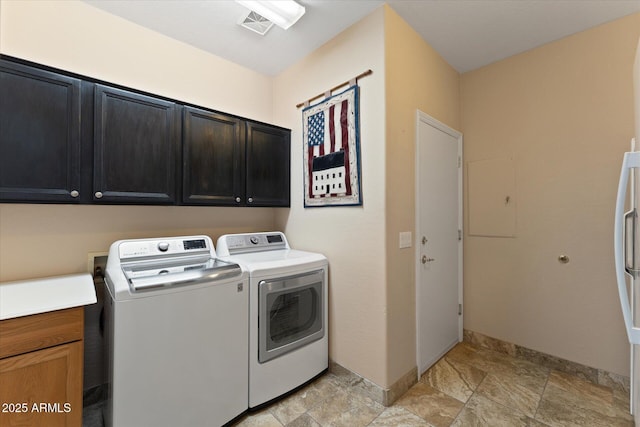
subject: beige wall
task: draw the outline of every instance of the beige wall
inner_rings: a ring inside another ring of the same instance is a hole
[[[415,298],[413,270],[414,250],[398,250],[398,232],[414,230],[414,170],[415,112],[417,108],[465,134],[465,161],[512,157],[516,168],[517,229],[515,239],[465,237],[465,328],[606,370],[628,374],[628,354],[615,288],[611,254],[612,206],[620,159],[633,132],[630,69],[640,27],[637,14],[460,76],[385,5],[273,79],[261,75],[96,9],[82,2],[0,1],[0,52],[157,94],[292,128],[292,204],[290,209],[124,206],[89,206],[0,204],[0,281],[85,271],[87,251],[106,251],[110,243],[119,238],[205,233],[215,238],[226,232],[282,228],[296,247],[325,253],[330,261],[330,358],[385,388],[415,366]],[[303,209],[301,111],[294,105],[368,69],[374,73],[361,80],[362,207]],[[562,252],[572,259],[566,266],[555,261]]]
[[[110,14],[81,1],[49,0],[0,0],[0,52],[6,54],[95,78],[218,110],[266,122],[272,122],[272,84],[270,78],[128,21]]]
[[[384,233],[385,221],[385,168],[384,164],[385,136],[385,104],[384,83],[385,79],[383,9],[378,10],[348,29],[301,61],[275,77],[274,92],[278,94],[275,100],[275,119],[292,129],[291,209],[277,214],[277,223],[285,232],[295,247],[324,253],[330,261],[329,320],[330,359],[382,386],[388,384],[385,369],[387,363],[386,332],[385,269]],[[363,207],[303,208],[302,127],[301,111],[295,105],[361,73],[370,68],[373,74],[360,80],[360,116]]]
[[[622,153],[628,149],[633,130],[632,64],[640,30],[640,14],[634,14],[462,75],[461,82],[462,125],[465,141],[465,163],[483,159],[513,158],[516,178],[516,229],[515,238],[465,237],[465,328],[557,356],[620,374],[629,375],[629,355],[615,283],[612,243],[614,199]],[[556,260],[561,253],[570,256],[569,264],[561,264]]]
[[[116,17],[79,1],[4,1],[0,1],[0,52],[6,54],[130,87],[267,122],[273,122],[272,108],[273,96],[271,79]],[[188,207],[36,205],[0,204],[0,281],[82,272],[86,270],[87,252],[108,250],[110,243],[121,238],[126,238],[205,233],[215,239],[222,233],[274,228],[275,209]]]
[[[459,74],[447,63],[401,18],[390,7],[385,7],[386,122],[386,218],[385,228],[387,269],[386,281],[387,325],[387,346],[389,353],[387,368],[387,377],[390,385],[416,366],[415,273],[415,171],[416,109],[423,111],[454,129],[460,129]],[[413,249],[399,249],[399,233],[403,231],[413,231]]]
[[[398,250],[398,232],[414,229],[414,189],[413,160],[416,108],[421,109],[453,127],[459,127],[459,75],[391,9],[385,5],[276,78],[274,90],[277,95],[275,117],[292,128],[292,176],[302,176],[301,112],[294,105],[370,68],[374,74],[361,80],[360,116],[363,199],[363,207],[303,209],[302,181],[292,181],[292,206],[289,212],[282,211],[277,220],[297,246],[324,252],[330,261],[330,358],[386,389],[416,366],[415,345],[415,289],[413,279],[413,250]]]

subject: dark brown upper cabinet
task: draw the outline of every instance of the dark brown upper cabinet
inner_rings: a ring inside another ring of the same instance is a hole
[[[187,204],[210,205],[221,205],[230,206],[245,204],[245,171],[244,167],[245,145],[245,136],[244,121],[230,116],[191,107],[183,107],[183,152],[182,203]]]
[[[142,93],[3,55],[0,61],[0,202],[55,203],[165,204],[189,205],[286,207],[290,205],[290,130],[194,106],[186,106],[176,101]]]
[[[290,205],[290,130],[243,120],[226,115],[185,106],[183,116],[183,204],[223,205],[228,206],[264,206],[284,207]]]
[[[0,202],[9,201],[76,203],[80,201],[80,160],[81,156],[80,135],[80,107],[81,85],[78,79],[0,59]]]
[[[93,202],[149,204],[173,204],[177,202],[177,184],[179,157],[179,142],[180,118],[176,104],[172,102],[102,85],[96,83],[95,90]]]
[[[265,206],[285,207],[290,206],[290,130],[275,127],[253,122],[247,122],[246,139],[246,197],[248,206]]]

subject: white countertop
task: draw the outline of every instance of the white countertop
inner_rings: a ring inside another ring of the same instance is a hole
[[[79,274],[0,283],[0,320],[4,320],[24,316],[80,306],[96,303],[97,301],[93,279],[89,273]]]

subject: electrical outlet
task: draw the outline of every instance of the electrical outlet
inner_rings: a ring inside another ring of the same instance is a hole
[[[87,269],[88,271],[94,278],[99,277],[104,277],[106,266],[108,252],[88,252]]]

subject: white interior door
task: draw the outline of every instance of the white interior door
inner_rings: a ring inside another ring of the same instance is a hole
[[[462,143],[462,134],[418,111],[416,153],[416,307],[417,331],[417,362],[420,375],[458,342],[462,340],[462,171],[461,165]]]

